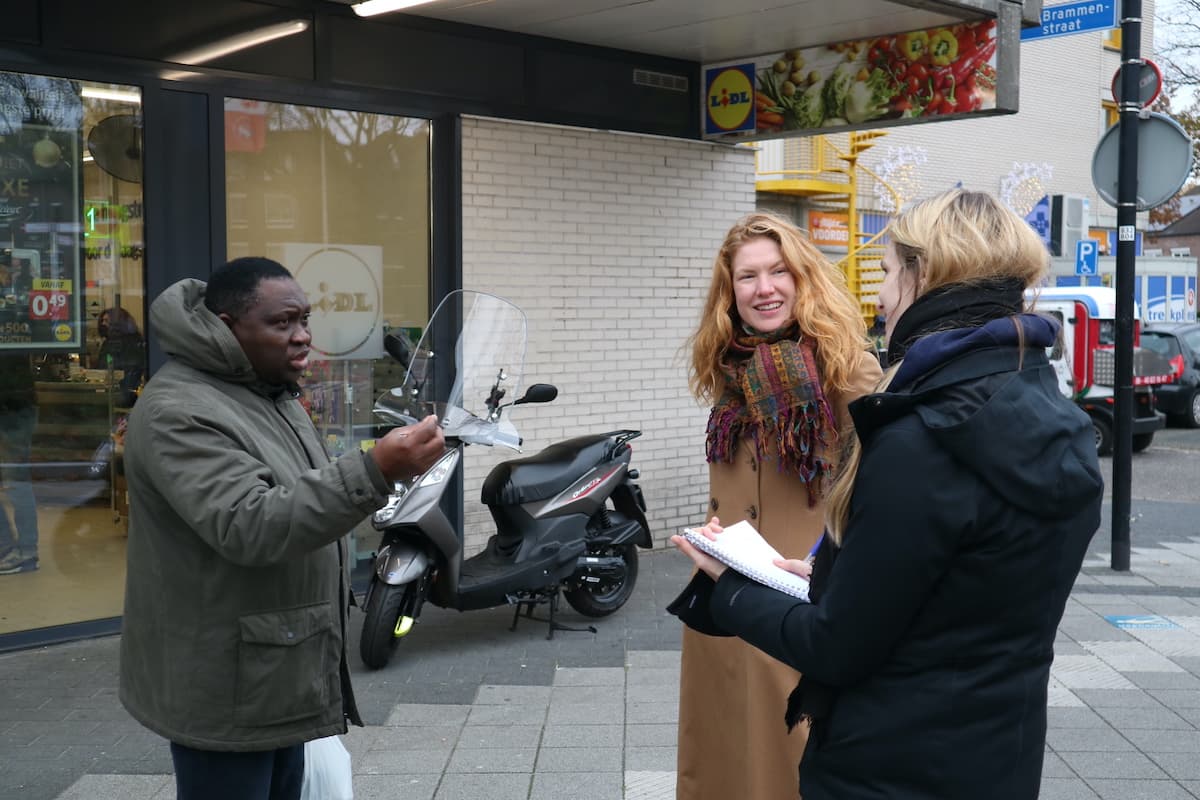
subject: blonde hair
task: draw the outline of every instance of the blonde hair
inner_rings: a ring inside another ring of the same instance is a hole
[[[848,389],[862,353],[868,346],[865,323],[840,271],[791,223],[778,215],[766,212],[754,212],[738,220],[728,232],[714,260],[709,290],[698,328],[688,339],[692,351],[688,385],[696,397],[706,402],[715,402],[723,392],[725,381],[720,365],[740,324],[733,292],[732,262],[739,249],[749,241],[763,236],[779,244],[783,261],[795,281],[796,292],[792,315],[802,334],[813,343],[824,393]]]
[[[974,282],[996,278],[1018,279],[1025,287],[1037,286],[1048,271],[1049,255],[1041,239],[1025,220],[988,194],[955,189],[916,203],[904,209],[889,225],[887,233],[905,270],[913,270],[918,296],[948,284]]]
[[[1039,285],[1048,270],[1049,255],[1041,239],[1026,221],[988,194],[954,189],[906,207],[890,224],[887,231],[898,258],[917,297],[943,286],[1002,278],[1015,279],[1027,288]],[[840,545],[845,534],[862,448],[858,436],[845,437],[837,475],[826,499],[827,527],[833,541]],[[890,384],[901,362],[897,362],[886,371],[876,391],[882,391]]]

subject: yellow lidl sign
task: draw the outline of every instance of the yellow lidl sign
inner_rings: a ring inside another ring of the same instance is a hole
[[[706,72],[705,132],[709,134],[715,134],[742,131],[754,131],[756,126],[754,96],[754,83],[755,67],[754,62],[711,69]]]

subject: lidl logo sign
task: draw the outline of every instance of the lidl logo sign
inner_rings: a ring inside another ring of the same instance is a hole
[[[754,131],[756,127],[753,83],[755,74],[755,67],[753,63],[713,68],[706,71],[705,113],[705,134],[715,134],[742,131]]]

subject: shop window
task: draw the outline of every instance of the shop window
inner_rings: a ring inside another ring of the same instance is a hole
[[[226,166],[226,179],[229,181],[238,181],[245,179],[245,164],[239,161],[235,161],[231,162],[227,161]],[[232,193],[230,194],[245,198],[244,194]]]
[[[125,417],[138,395],[145,370],[145,257],[143,227],[141,94],[136,87],[0,71],[0,609],[0,634],[120,616],[123,597],[126,506],[121,458]]]
[[[228,257],[263,255],[280,261],[292,271],[312,302],[313,349],[320,354],[304,380],[304,401],[331,454],[341,453],[372,437],[375,421],[370,413],[376,395],[402,382],[402,370],[383,353],[384,332],[398,326],[416,335],[428,317],[430,262],[430,123],[426,120],[355,111],[229,98],[225,102]],[[363,560],[379,542],[368,524],[354,545]]]
[[[228,221],[230,229],[243,229],[249,226],[248,217],[246,207],[247,199],[245,193],[230,192],[227,196],[227,209]]]
[[[265,227],[273,229],[294,229],[296,225],[297,203],[296,199],[293,195],[274,193],[266,193],[264,197],[265,219]]]

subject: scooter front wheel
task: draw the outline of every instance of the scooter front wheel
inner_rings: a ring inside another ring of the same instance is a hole
[[[604,556],[619,556],[625,564],[624,575],[618,579],[603,577],[597,582],[580,582],[575,587],[564,590],[564,596],[570,606],[579,613],[589,617],[603,617],[611,614],[619,609],[627,602],[635,587],[638,571],[638,553],[635,545],[631,543],[615,547],[607,547],[593,551],[589,548],[589,555]]]
[[[365,608],[365,619],[360,640],[360,655],[363,662],[369,669],[379,669],[387,665],[400,639],[395,633],[396,627],[409,594],[416,591],[416,583],[399,586],[377,583],[372,589]]]

